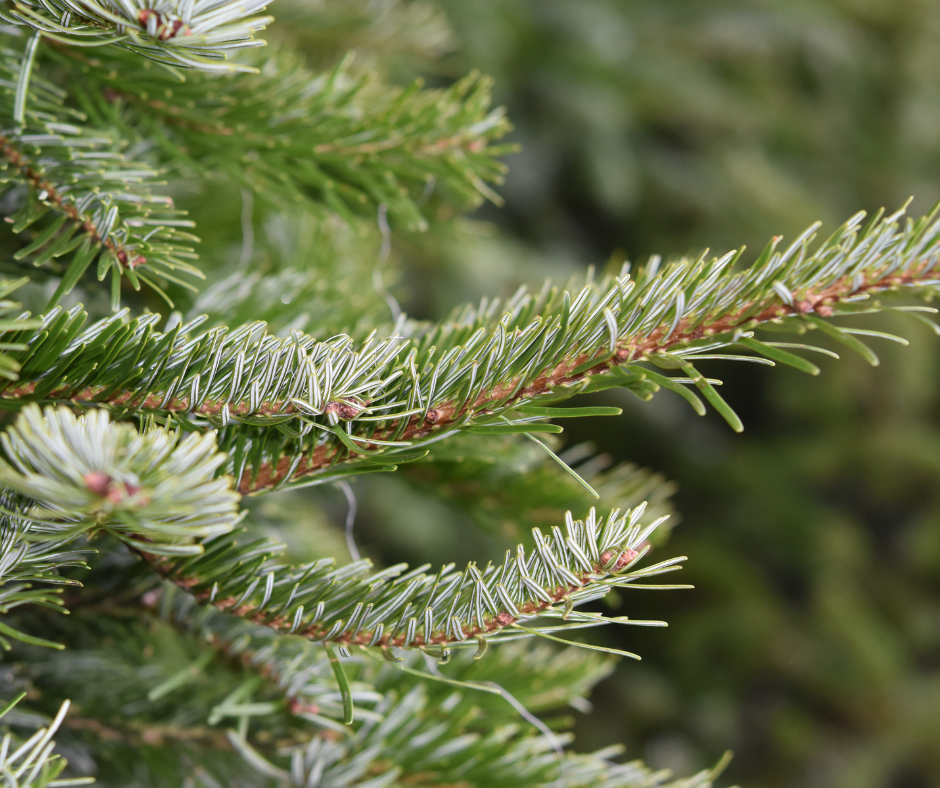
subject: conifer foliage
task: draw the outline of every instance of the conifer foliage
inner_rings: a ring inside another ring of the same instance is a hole
[[[824,240],[815,225],[788,244],[775,237],[752,263],[742,253],[624,266],[608,275],[459,307],[439,324],[405,316],[381,279],[393,238],[450,237],[459,214],[498,197],[508,120],[490,105],[490,82],[474,73],[444,88],[396,87],[354,60],[309,51],[325,18],[283,2],[290,24],[266,50],[258,35],[272,20],[260,3],[219,0],[11,0],[0,7],[0,202],[3,210],[0,318],[0,486],[0,644],[5,650],[0,781],[5,786],[133,785],[242,786],[709,786],[721,768],[683,779],[614,759],[617,751],[577,754],[559,709],[589,709],[585,696],[625,652],[592,643],[592,627],[664,624],[610,613],[609,596],[633,588],[680,588],[659,576],[679,569],[684,558],[658,558],[671,486],[646,470],[604,467],[576,448],[557,455],[562,419],[616,417],[615,408],[561,402],[616,386],[645,399],[671,391],[702,415],[710,405],[738,432],[744,426],[704,370],[713,359],[784,365],[817,375],[811,357],[836,344],[878,365],[872,341],[904,339],[852,324],[855,316],[891,310],[931,324],[928,302],[940,284],[940,214],[855,216]],[[485,530],[509,519],[528,524],[522,545],[440,566],[377,566],[357,553],[352,505],[345,534],[353,558],[304,552],[277,535],[298,511],[272,524],[256,501],[292,495],[312,509],[323,490],[343,489],[355,504],[350,480],[380,472],[466,507]],[[417,4],[391,1],[334,8],[336,15],[375,15],[409,47],[437,47],[440,18]],[[485,481],[487,501],[461,499],[466,485]]]

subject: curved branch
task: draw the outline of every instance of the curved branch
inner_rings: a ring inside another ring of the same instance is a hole
[[[573,613],[573,607],[605,595],[610,588],[679,568],[681,557],[639,570],[632,569],[644,552],[645,540],[666,517],[645,526],[640,522],[645,504],[621,515],[616,509],[607,519],[596,517],[593,508],[584,522],[567,518],[565,533],[555,527],[549,537],[533,528],[536,547],[527,557],[521,545],[498,566],[489,564],[481,570],[471,563],[461,574],[450,565],[431,576],[424,566],[409,572],[403,564],[373,574],[367,559],[336,569],[331,558],[294,568],[269,560],[282,546],[265,541],[240,546],[231,535],[207,542],[205,554],[181,560],[136,550],[155,572],[193,595],[198,601],[283,634],[296,634],[313,641],[381,648],[443,648],[456,643],[495,636],[521,621],[546,615],[561,617],[560,603],[564,604],[566,619],[589,625],[611,621],[597,615]]]

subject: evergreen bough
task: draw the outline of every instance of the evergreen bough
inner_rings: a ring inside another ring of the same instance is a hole
[[[616,416],[617,408],[559,406],[575,395],[619,386],[646,400],[666,388],[703,413],[708,402],[738,432],[743,424],[701,368],[717,359],[788,365],[814,375],[812,336],[824,336],[878,364],[868,340],[901,338],[851,325],[855,315],[893,310],[923,321],[937,310],[900,301],[913,296],[929,301],[940,284],[940,214],[856,216],[822,242],[814,226],[786,246],[775,237],[751,265],[738,252],[621,269],[604,278],[461,307],[439,325],[403,316],[381,280],[364,227],[378,215],[386,261],[391,232],[445,232],[450,217],[497,196],[507,119],[489,107],[489,82],[474,73],[444,89],[392,88],[346,59],[325,69],[296,45],[312,33],[294,13],[295,35],[269,55],[255,36],[269,21],[260,4],[205,0],[14,0],[2,6],[0,178],[4,219],[0,334],[0,407],[8,413],[0,466],[0,643],[7,651],[0,774],[4,786],[68,786],[92,782],[151,785],[431,786],[707,786],[722,767],[684,780],[612,760],[615,750],[575,755],[563,719],[534,716],[564,707],[586,708],[585,693],[612,669],[611,648],[571,641],[575,630],[613,624],[663,625],[582,607],[679,567],[682,559],[646,560],[668,511],[669,484],[634,466],[608,469],[569,452],[560,457],[536,434],[560,432],[559,418]],[[506,515],[526,520],[542,502],[577,511],[533,531],[527,543],[486,564],[374,568],[349,541],[354,560],[293,562],[241,498],[398,470],[422,490],[461,500],[461,485],[486,480],[491,502],[463,501],[484,528]],[[241,190],[248,217],[239,267],[201,269],[194,225],[168,194],[207,185]],[[256,202],[283,248],[266,272],[252,271],[251,212]],[[426,24],[432,38],[438,20],[391,2],[385,13]],[[166,317],[146,307],[149,291],[181,309]],[[41,307],[35,317],[9,298],[16,290]],[[527,463],[526,477],[488,472]],[[96,281],[110,280],[107,299],[98,299]]]

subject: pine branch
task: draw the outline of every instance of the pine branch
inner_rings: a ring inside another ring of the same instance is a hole
[[[813,227],[781,253],[776,238],[751,268],[733,272],[734,253],[714,260],[685,260],[660,269],[655,261],[633,280],[626,269],[620,277],[585,286],[576,296],[547,286],[537,297],[522,291],[501,311],[497,301],[464,311],[440,326],[400,323],[409,340],[394,336],[378,341],[372,336],[356,349],[347,335],[320,342],[296,332],[284,340],[266,334],[261,323],[194,333],[201,320],[161,333],[154,329],[158,316],[118,314],[79,333],[85,317],[79,308],[46,314],[41,330],[13,333],[9,340],[29,347],[10,355],[22,366],[21,383],[0,389],[0,397],[12,406],[31,400],[108,406],[120,413],[146,412],[180,419],[196,429],[220,428],[219,446],[230,455],[224,471],[234,473],[244,494],[294,483],[318,483],[341,474],[391,468],[424,455],[420,445],[459,430],[494,432],[559,429],[539,424],[549,417],[544,410],[526,410],[539,401],[563,399],[580,392],[621,386],[646,399],[662,387],[681,393],[703,414],[705,408],[690,389],[693,385],[738,430],[741,422],[694,364],[713,359],[780,361],[814,373],[819,369],[777,343],[756,340],[752,331],[764,327],[801,333],[819,329],[878,361],[852,329],[832,325],[827,318],[888,309],[871,296],[905,294],[931,296],[940,282],[940,226],[935,213],[899,228],[899,215],[874,219],[863,229],[858,215],[812,252]],[[647,367],[648,363],[683,371],[684,377],[667,377]],[[737,346],[757,355],[719,352]]]
[[[14,0],[8,9],[0,10],[0,18],[14,25],[30,27],[52,41],[84,48],[114,45],[168,66],[210,72],[231,72],[250,71],[252,67],[228,61],[226,52],[250,47],[263,46],[264,42],[253,38],[253,34],[262,29],[273,19],[268,16],[252,16],[266,5],[263,0],[162,0],[157,3],[135,0]]]
[[[677,568],[678,558],[634,571],[644,542],[661,522],[641,526],[644,505],[622,515],[615,509],[607,519],[597,519],[593,509],[584,523],[567,517],[565,533],[556,527],[549,538],[533,528],[536,549],[527,556],[521,545],[498,566],[489,563],[482,571],[472,562],[461,574],[450,564],[435,575],[425,574],[426,566],[409,572],[403,564],[374,573],[367,559],[336,569],[332,558],[297,567],[284,566],[269,558],[280,547],[265,539],[242,546],[232,537],[210,540],[203,555],[181,560],[147,553],[145,546],[140,552],[154,570],[193,595],[197,600],[282,633],[297,634],[313,641],[383,648],[442,648],[477,638],[482,649],[484,642],[517,635],[517,622],[546,617],[593,625],[610,621],[596,615],[572,613],[573,607],[603,596],[613,587],[630,585],[641,579]]]
[[[73,88],[83,107],[101,123],[115,124],[128,137],[156,138],[168,162],[206,178],[217,178],[220,173],[254,192],[261,199],[290,207],[310,199],[347,218],[355,214],[374,216],[378,205],[385,204],[394,219],[411,229],[426,229],[428,211],[474,208],[485,198],[500,200],[487,184],[501,182],[504,166],[495,158],[509,149],[491,145],[510,129],[502,110],[490,110],[490,80],[473,73],[446,90],[422,90],[419,82],[404,90],[379,86],[371,79],[350,75],[347,59],[327,73],[312,73],[288,49],[282,49],[275,57],[255,60],[259,73],[221,79],[211,75],[191,74],[181,82],[162,69],[134,70],[131,56],[86,55],[83,51],[63,50],[58,58],[82,75]]]
[[[238,519],[238,494],[230,490],[230,479],[214,477],[225,457],[217,453],[213,434],[181,436],[158,427],[139,433],[131,424],[112,424],[105,410],[93,410],[78,418],[65,408],[41,410],[34,404],[24,409],[15,422],[0,438],[7,461],[0,461],[0,482],[37,502],[22,517],[30,522],[32,533],[54,540],[100,529],[137,548],[143,547],[155,553],[185,555],[202,549],[192,541],[231,531]]]
[[[150,277],[185,284],[177,274],[201,275],[187,260],[196,258],[189,244],[199,239],[181,229],[193,226],[175,210],[171,199],[153,193],[163,183],[154,169],[119,154],[117,142],[104,132],[82,125],[83,116],[64,107],[65,93],[35,73],[29,81],[24,128],[7,127],[0,132],[0,190],[6,202],[6,219],[14,234],[25,234],[27,242],[13,255],[16,260],[27,260],[34,266],[51,266],[63,277],[52,303],[70,291],[96,259],[98,280],[112,274],[112,301],[119,301],[120,278],[125,275],[137,290],[141,281],[157,287]],[[0,114],[13,118],[21,54],[4,48],[0,54]]]

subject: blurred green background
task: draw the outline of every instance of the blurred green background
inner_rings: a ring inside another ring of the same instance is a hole
[[[627,408],[622,419],[566,424],[567,444],[590,441],[615,458],[646,464],[676,481],[682,523],[672,534],[667,550],[691,557],[684,577],[696,590],[629,598],[631,616],[666,618],[671,629],[625,632],[615,644],[642,653],[643,663],[622,665],[594,694],[595,711],[577,723],[580,749],[623,740],[631,755],[684,774],[713,762],[727,748],[736,753],[724,783],[766,788],[922,788],[940,783],[940,341],[920,325],[880,318],[878,327],[908,336],[911,347],[879,346],[882,366],[871,369],[858,357],[824,363],[819,379],[785,369],[723,367],[708,371],[727,381],[723,391],[747,424],[744,435],[734,435],[715,414],[701,420],[668,393],[646,403],[613,394],[603,401]],[[475,242],[437,256],[407,255],[403,296],[414,312],[440,316],[455,302],[605,260],[728,250],[744,243],[756,254],[773,234],[791,237],[819,218],[827,232],[858,209],[897,208],[913,194],[912,212],[925,212],[940,195],[940,3],[929,0],[648,0],[440,0],[453,36],[451,53],[422,68],[441,82],[476,67],[494,77],[497,100],[507,106],[522,152],[510,158],[503,208],[486,207],[472,218],[495,223],[509,238],[477,234]],[[362,538],[388,560],[418,553],[419,534],[394,537],[365,514]]]

